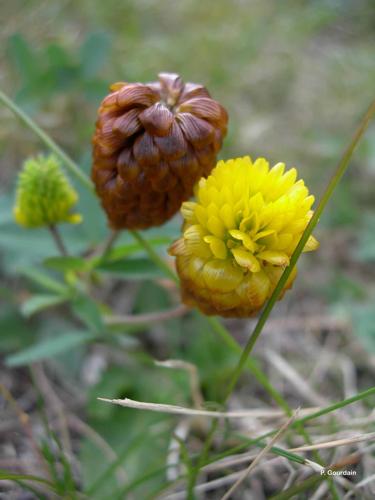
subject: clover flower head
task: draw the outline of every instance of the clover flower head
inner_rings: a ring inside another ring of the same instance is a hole
[[[45,156],[40,155],[34,158],[31,158],[25,161],[23,168],[18,177],[15,208],[13,209],[16,222],[20,225],[27,228],[33,228],[45,226],[49,226],[65,222],[73,224],[81,222],[82,218],[80,214],[72,214],[71,210],[78,200],[78,195],[63,172],[58,161],[53,155]]]
[[[190,82],[184,82],[177,73],[160,73],[157,81],[146,83],[135,83],[119,82],[112,85],[110,93],[106,96],[99,107],[95,133],[93,139],[93,157],[92,178],[111,227],[115,229],[145,229],[163,224],[179,211],[181,203],[192,196],[194,185],[202,176],[207,177],[216,164],[216,159],[227,131],[228,116],[226,111],[209,93],[204,86]]]
[[[181,280],[183,300],[190,305],[198,306],[205,314],[217,314],[229,317],[247,317],[257,313],[272,293],[313,213],[311,209],[314,199],[302,180],[297,180],[297,170],[293,168],[286,171],[284,163],[279,163],[271,168],[265,158],[259,158],[253,163],[249,156],[225,161],[220,161],[207,179],[202,178],[196,188],[196,201],[183,203],[181,210],[184,219],[183,236],[170,247],[170,254],[176,257],[176,267]],[[303,251],[315,250],[319,244],[314,237],[310,237]],[[290,288],[296,275],[294,270],[283,291]]]

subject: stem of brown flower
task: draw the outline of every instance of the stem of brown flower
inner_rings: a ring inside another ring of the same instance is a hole
[[[69,256],[69,254],[62,239],[61,235],[56,225],[49,225],[48,228],[53,238],[57,248],[61,254],[61,255],[65,257]]]

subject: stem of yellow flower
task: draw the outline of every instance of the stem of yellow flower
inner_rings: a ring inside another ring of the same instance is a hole
[[[244,349],[238,364],[233,374],[224,399],[228,399],[239,378],[248,357],[252,351],[256,342],[259,337],[268,318],[285,285],[293,270],[309,238],[317,224],[323,212],[335,189],[349,165],[349,162],[360,140],[365,132],[375,113],[375,99],[368,109],[345,151],[337,166],[336,170],[328,184],[318,205],[295,250],[291,257],[289,266],[284,271],[273,293],[262,312],[256,325]]]
[[[58,249],[62,256],[67,257],[69,254],[62,239],[61,235],[56,225],[49,225],[48,228],[51,234]]]
[[[290,264],[285,270],[279,280],[272,295],[268,301],[260,316],[256,325],[243,351],[239,361],[233,373],[223,400],[224,403],[228,400],[257,341],[269,316],[300,256],[307,241],[318,222],[318,221],[335,189],[348,167],[351,158],[360,140],[365,132],[375,113],[375,99],[369,107],[342,156],[332,177],[325,190],[321,199],[290,260]],[[191,471],[188,486],[188,499],[193,498],[194,487],[199,470],[205,460],[213,440],[214,434],[218,424],[216,420],[213,424],[204,444],[202,452],[198,460],[197,466]],[[332,487],[330,492],[337,496]]]
[[[256,365],[252,359],[247,359],[247,365],[249,369],[260,383],[277,403],[280,407],[284,409],[287,414],[291,416],[291,410],[281,395],[270,383],[267,378],[263,373]],[[132,235],[136,240],[146,251],[155,264],[165,272],[174,282],[178,284],[179,280],[176,274],[166,263],[142,235],[136,231],[131,231]],[[232,350],[241,354],[241,347],[231,335],[226,328],[217,318],[204,316],[203,314],[198,311],[206,320],[209,324],[211,328],[228,346]]]

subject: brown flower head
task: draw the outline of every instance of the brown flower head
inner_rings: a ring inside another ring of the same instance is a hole
[[[116,229],[141,229],[162,224],[178,211],[182,203],[193,194],[193,186],[202,176],[207,177],[215,165],[217,155],[226,132],[228,118],[225,109],[211,97],[205,87],[192,83],[184,83],[178,74],[160,73],[158,82],[146,83],[116,83],[111,86],[111,92],[100,104],[93,143],[93,153],[94,159],[92,177],[111,226]]]

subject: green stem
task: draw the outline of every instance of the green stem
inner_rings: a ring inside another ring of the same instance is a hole
[[[280,394],[272,385],[268,380],[268,379],[257,366],[253,359],[249,358],[247,361],[247,367],[253,374],[258,381],[266,390],[282,409],[290,416],[292,411]],[[147,252],[151,260],[169,276],[174,282],[179,283],[179,280],[177,275],[159,255],[149,243],[141,234],[136,231],[131,231],[132,235],[136,240]],[[199,312],[202,316],[209,324],[213,331],[220,336],[230,349],[238,353],[242,352],[242,348],[218,319],[214,317],[209,317],[205,316]]]
[[[289,266],[285,269],[270,298],[262,312],[256,325],[244,349],[241,357],[230,382],[224,399],[227,400],[231,394],[233,389],[237,382],[247,359],[254,347],[273,308],[289,278],[307,242],[318,222],[320,217],[324,210],[335,189],[348,167],[351,158],[360,140],[367,128],[375,112],[375,100],[374,100],[362,120],[351,141],[345,151],[319,203],[296,248],[291,257]]]
[[[320,417],[328,414],[371,396],[375,396],[375,386],[361,392],[354,396],[338,402],[296,420],[291,426],[291,428],[298,428],[298,426]],[[205,462],[205,466],[208,463],[212,463],[227,456],[239,453],[244,449],[254,445],[258,445],[266,439],[273,436],[278,430],[272,430],[254,439],[245,439],[243,444],[234,447],[229,449],[224,453],[218,454],[215,459]],[[374,407],[372,403],[371,407]]]
[[[374,386],[351,397],[328,406],[306,416],[298,419],[290,426],[298,430],[298,427],[310,421],[343,408],[356,402],[375,395],[375,386]],[[250,446],[260,446],[264,447],[266,443],[264,440],[273,436],[276,434],[277,430],[272,430],[254,439],[246,439],[244,443],[236,446],[227,450],[223,453],[218,454],[212,459],[203,461],[202,465],[206,465],[214,463],[214,462],[229,456],[239,453]],[[323,480],[327,480],[327,475],[321,479]]]
[[[281,493],[271,497],[271,500],[287,500],[294,497],[299,494],[306,491],[307,489],[311,489],[320,484],[327,477],[323,475],[314,474],[304,481],[294,485],[289,488]],[[302,497],[297,497],[300,498]]]
[[[58,146],[56,142],[37,125],[27,114],[23,112],[21,108],[5,94],[0,89],[0,101],[9,109],[30,129],[36,134],[47,147],[59,157],[69,171],[87,188],[91,191],[94,191],[94,186],[92,182],[89,178],[66,153]]]
[[[259,383],[264,387],[267,392],[273,399],[285,412],[290,417],[292,413],[292,410],[281,395],[273,386],[269,381],[267,377],[258,367],[255,361],[252,357],[249,357],[246,362],[247,369],[252,372],[252,373]],[[242,349],[238,342],[233,337],[224,325],[215,317],[206,317],[204,316],[214,332],[218,335],[233,352],[242,353]]]
[[[49,225],[48,228],[56,245],[57,249],[58,249],[62,256],[67,257],[69,254],[67,250],[57,226],[53,225]]]
[[[375,396],[375,386],[374,386],[351,397],[333,404],[304,417],[302,417],[295,422],[294,425],[298,423],[303,424],[311,420],[319,417],[344,407],[358,401],[373,395]]]
[[[178,284],[179,282],[178,276],[176,274],[168,265],[165,260],[160,257],[160,256],[154,249],[147,240],[144,239],[142,235],[138,232],[134,230],[130,232],[134,238],[146,251],[151,259],[160,269],[164,271],[166,275],[176,283]]]
[[[104,244],[103,248],[101,251],[101,259],[104,261],[111,251],[113,247],[113,246],[119,237],[121,232],[120,230],[111,230],[111,231],[107,239]]]
[[[257,341],[269,317],[272,310],[284,288],[313,230],[316,226],[322,213],[328,202],[334,190],[344,174],[349,164],[349,162],[360,140],[367,128],[375,112],[375,99],[367,111],[354,135],[337,166],[336,170],[327,186],[319,203],[296,248],[291,257],[289,266],[285,269],[276,286],[271,296],[262,312],[254,329],[251,334],[238,363],[233,373],[223,399],[224,404],[230,396]],[[202,463],[206,460],[206,456],[212,443],[215,431],[217,427],[217,422],[214,422],[208,435],[201,454],[195,469],[190,475],[188,486],[188,498],[193,498],[193,493],[197,476]],[[305,438],[308,439],[305,430],[301,429]],[[337,493],[331,490],[335,498]]]

